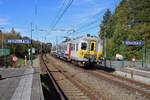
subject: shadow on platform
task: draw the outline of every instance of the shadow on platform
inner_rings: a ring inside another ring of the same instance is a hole
[[[5,77],[2,77],[0,74],[0,80],[8,79],[11,78],[15,78],[24,76],[34,74],[40,74],[40,72],[33,72],[35,73],[31,73],[25,74],[17,75]]]

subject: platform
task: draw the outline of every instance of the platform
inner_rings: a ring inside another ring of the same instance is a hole
[[[0,69],[0,75],[2,75],[2,79],[0,79],[0,100],[44,100],[43,96],[42,87],[41,89],[40,73],[40,69],[39,67],[35,67],[31,68],[27,67],[29,68],[10,68],[4,69],[6,68]]]

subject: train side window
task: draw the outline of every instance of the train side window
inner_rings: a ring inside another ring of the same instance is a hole
[[[74,49],[73,49],[75,52],[75,43],[74,45]]]
[[[76,51],[78,51],[78,44],[76,44]]]
[[[82,43],[81,46],[81,50],[86,50],[87,48],[87,43]]]
[[[72,52],[73,50],[73,45],[72,43],[71,50]]]
[[[92,43],[91,46],[91,51],[95,50],[94,49],[94,43]]]

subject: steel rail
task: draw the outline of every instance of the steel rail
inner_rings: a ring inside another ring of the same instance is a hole
[[[99,72],[89,72],[90,74],[96,77],[104,78],[105,80],[113,82],[114,84],[118,84],[117,85],[127,89],[133,92],[138,92],[144,96],[150,99],[150,92],[147,92],[147,91],[150,87],[149,86],[145,84],[145,85],[139,82],[137,82],[133,80],[127,79],[120,76],[117,76],[112,74],[108,74],[107,72],[107,75],[104,71],[104,73],[101,71],[97,71]],[[129,84],[128,83],[122,82],[124,81],[129,82],[130,85],[131,84],[135,85],[134,86],[128,85]],[[102,75],[103,74],[105,75]],[[143,88],[145,89],[142,89]]]
[[[68,100],[68,98],[67,98],[62,90],[57,83],[55,79],[51,73],[51,72],[48,67],[44,60],[43,55],[41,57],[44,64],[46,68],[47,74],[48,72],[49,77],[51,80],[57,92],[60,96],[61,100]]]
[[[92,90],[92,89],[87,86],[80,81],[79,79],[73,78],[71,76],[69,72],[65,72],[61,70],[63,70],[61,66],[59,65],[56,66],[52,64],[54,66],[55,66],[56,69],[60,71],[60,73],[61,73],[71,82],[76,86],[85,94],[92,100],[98,100],[100,99],[96,96],[100,96],[101,98],[101,95],[93,91]],[[91,93],[91,91],[92,91],[92,92]]]
[[[77,70],[82,70],[89,73],[90,74],[96,77],[103,78],[104,80],[113,82],[113,83],[118,85],[119,86],[127,89],[133,92],[138,92],[142,95],[150,99],[150,95],[149,88],[150,90],[150,85],[136,81],[137,80],[133,80],[126,78],[116,75],[115,75],[111,73],[106,72],[101,70],[96,70],[95,72],[86,70],[81,69],[83,68],[78,67],[79,69]],[[73,64],[71,63],[67,63],[70,65],[74,65],[72,66],[70,67],[74,68],[76,67],[72,67],[74,66],[80,66],[78,65]],[[129,82],[129,84],[133,84],[134,86],[126,84],[123,81]],[[54,57],[57,59],[60,59],[56,57]],[[66,61],[61,60],[64,62]]]

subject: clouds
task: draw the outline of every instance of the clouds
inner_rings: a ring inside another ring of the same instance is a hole
[[[9,24],[9,19],[7,18],[0,18],[0,25],[5,25]]]

